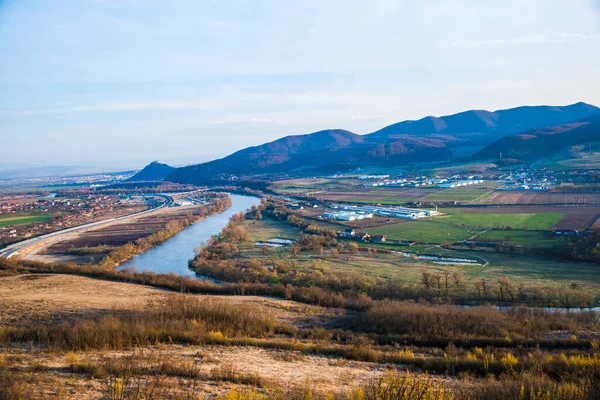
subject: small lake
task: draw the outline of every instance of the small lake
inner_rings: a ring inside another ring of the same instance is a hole
[[[229,194],[233,205],[222,213],[208,217],[190,226],[177,234],[172,238],[161,244],[145,252],[135,256],[127,262],[121,265],[118,269],[133,268],[140,272],[147,271],[164,274],[173,273],[182,276],[195,276],[194,272],[188,268],[188,261],[195,256],[195,248],[204,243],[214,235],[219,234],[229,221],[232,215],[245,211],[255,205],[260,204],[260,199],[256,197]]]

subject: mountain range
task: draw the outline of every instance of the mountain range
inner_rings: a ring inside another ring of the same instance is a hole
[[[600,114],[600,108],[582,102],[567,106],[527,106],[495,111],[472,110],[441,117],[426,117],[420,120],[399,122],[369,134],[361,135],[342,129],[325,130],[309,134],[288,136],[262,145],[247,148],[220,159],[196,165],[174,169],[165,179],[173,182],[198,184],[217,179],[223,179],[233,175],[249,175],[309,171],[330,172],[362,166],[388,166],[403,165],[420,162],[443,162],[454,158],[454,149],[464,147],[484,147],[474,158],[497,157],[502,148],[507,148],[518,142],[521,148],[528,145],[514,135],[530,131],[536,132],[539,142],[550,136],[537,131],[543,128],[562,126],[566,128],[556,128],[561,132],[579,128],[594,131],[595,120],[585,120]],[[580,125],[569,125],[583,120]]]

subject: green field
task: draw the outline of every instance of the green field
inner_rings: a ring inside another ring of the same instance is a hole
[[[546,168],[555,170],[572,169],[596,169],[600,168],[600,142],[593,142],[585,145],[573,146],[550,158],[548,158],[535,164],[535,168]]]
[[[565,214],[557,213],[531,214],[525,213],[518,214],[482,213],[466,213],[459,209],[443,209],[444,215],[437,218],[440,222],[446,222],[454,224],[476,227],[491,228],[503,228],[509,226],[515,229],[542,230],[548,230],[566,215]]]
[[[3,227],[15,225],[26,225],[28,224],[42,222],[50,220],[53,216],[49,214],[39,214],[41,215],[18,216],[0,217],[0,227]]]
[[[442,243],[447,240],[451,242],[465,240],[477,233],[477,230],[462,228],[446,224],[431,222],[409,222],[382,226],[374,228],[365,229],[365,231],[371,235],[385,235],[388,239],[399,240],[408,240],[429,243]]]
[[[418,199],[412,198],[408,198],[389,196],[382,196],[381,198],[375,199],[369,199],[347,198],[340,198],[336,200],[340,202],[358,203],[371,204],[400,205],[411,202]]]
[[[386,245],[364,245],[373,248],[428,254],[483,259],[490,262],[488,267],[461,265],[449,267],[461,271],[467,280],[487,277],[493,283],[502,276],[532,284],[561,287],[575,283],[580,287],[594,291],[600,290],[600,271],[595,264],[558,260],[542,257],[484,251],[459,251],[447,250],[429,245],[417,245],[409,247]],[[418,284],[423,270],[439,271],[446,267],[428,262],[404,257],[385,252],[378,252],[368,257],[363,251],[359,254],[350,254],[343,252],[337,257],[330,257],[331,250],[326,248],[323,253],[304,251],[294,258],[295,268],[310,270],[320,268],[352,273],[357,272],[367,276],[388,279],[395,279]],[[434,222],[407,222],[376,228],[364,229],[372,234],[384,234],[393,239],[405,239],[440,242],[464,239],[476,234],[472,231]],[[295,238],[300,234],[300,229],[289,226],[286,222],[266,218],[262,220],[245,222],[250,238],[249,245],[242,248],[245,257],[292,260],[289,247],[273,248],[265,255],[260,248],[252,245],[255,241],[266,240],[275,237]],[[560,242],[558,238],[554,239],[551,233],[528,231],[507,231],[495,230],[482,235],[482,239],[493,240],[503,240],[506,235],[512,236],[512,242],[542,243],[551,241]]]
[[[467,202],[472,201],[487,194],[492,191],[488,189],[484,189],[473,187],[466,187],[464,188],[459,188],[443,189],[435,193],[433,193],[423,198],[423,200],[434,201],[450,201]]]
[[[276,191],[283,193],[302,193],[315,191],[332,189],[335,190],[342,190],[357,186],[360,181],[352,179],[341,179],[319,178],[299,178],[301,179],[286,180],[274,182],[273,186]]]
[[[564,239],[557,236],[550,232],[549,232],[514,230],[491,230],[480,235],[475,239],[483,241],[504,241],[507,236],[511,238],[510,243],[513,244],[525,245],[544,246],[562,244],[566,243]]]
[[[489,261],[490,265],[480,271],[475,271],[469,278],[481,277],[485,277],[493,279],[503,276],[522,279],[523,281],[538,282],[552,282],[558,286],[569,285],[574,282],[581,287],[597,291],[600,290],[600,270],[596,264],[590,263],[561,260],[555,260],[550,258],[520,255],[497,254],[490,252],[472,252],[473,255],[480,255]]]
[[[245,226],[249,234],[253,241],[265,241],[274,238],[285,238],[294,239],[300,234],[301,230],[284,222],[268,218],[257,221],[246,221]]]

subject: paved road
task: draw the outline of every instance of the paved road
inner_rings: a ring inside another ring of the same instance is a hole
[[[53,239],[55,240],[66,234],[77,233],[110,225],[116,222],[123,221],[154,212],[163,208],[171,206],[173,203],[173,198],[169,196],[156,194],[150,197],[161,197],[165,199],[164,203],[158,207],[140,212],[123,216],[86,224],[70,228],[65,229],[15,243],[0,250],[0,257],[10,258],[19,254],[19,251],[37,244],[40,244]]]

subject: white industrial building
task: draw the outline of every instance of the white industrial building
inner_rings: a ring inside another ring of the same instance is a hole
[[[324,213],[323,218],[336,220],[343,221],[350,221],[361,220],[371,218],[373,218],[373,213],[364,212],[348,211],[342,211],[338,212]]]
[[[437,210],[425,210],[412,208],[398,207],[370,206],[362,206],[343,204],[334,204],[330,208],[342,210],[338,212],[328,213],[323,214],[323,218],[337,219],[347,221],[351,221],[359,219],[372,218],[374,215],[393,218],[411,219],[415,220],[434,216],[438,214]]]
[[[460,181],[451,181],[439,184],[438,187],[441,188],[453,188],[469,186],[482,183],[485,182],[482,180],[464,180]]]

